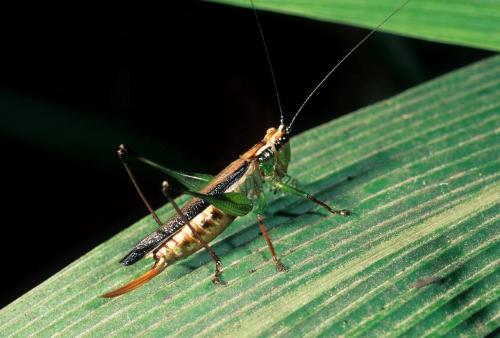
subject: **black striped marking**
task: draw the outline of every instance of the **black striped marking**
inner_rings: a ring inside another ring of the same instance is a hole
[[[129,265],[133,264],[142,258],[147,254],[162,244],[177,232],[185,224],[180,215],[176,215],[165,223],[165,224],[138,243],[120,262],[124,265]],[[243,176],[248,169],[249,163],[244,161],[243,164],[230,175],[225,180],[218,184],[215,188],[208,192],[209,195],[214,195],[223,193]],[[202,199],[194,198],[182,209],[188,220],[191,220],[210,205]]]

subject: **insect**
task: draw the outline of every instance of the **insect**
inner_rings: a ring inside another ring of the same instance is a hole
[[[322,201],[292,184],[293,180],[287,172],[291,157],[289,138],[294,122],[312,96],[339,66],[361,45],[387,21],[407,4],[411,0],[407,1],[386,17],[377,27],[372,30],[341,59],[326,75],[311,92],[287,125],[284,120],[271,61],[258,16],[252,1],[251,2],[268,61],[281,114],[279,127],[268,128],[263,139],[245,152],[214,177],[205,174],[187,173],[169,169],[141,156],[123,145],[119,146],[118,155],[139,195],[158,225],[158,229],[140,241],[120,262],[125,265],[130,265],[145,257],[153,258],[155,262],[152,268],[142,275],[117,289],[101,295],[106,298],[116,297],[136,289],[157,275],[169,265],[196,252],[204,247],[215,262],[215,272],[211,280],[216,284],[221,283],[222,267],[221,260],[208,244],[223,231],[238,217],[243,216],[254,210],[262,234],[265,239],[277,271],[286,271],[286,267],[282,264],[275,251],[266,227],[264,213],[267,204],[264,189],[265,185],[281,192],[299,197],[317,204],[333,214],[347,216],[351,213],[344,209],[335,210]],[[162,183],[162,191],[176,211],[176,215],[165,222],[161,221],[149,203],[138,184],[128,163],[130,157],[162,171],[172,181],[177,182],[180,188],[172,188],[167,180]],[[170,196],[171,189],[194,197],[181,209]]]

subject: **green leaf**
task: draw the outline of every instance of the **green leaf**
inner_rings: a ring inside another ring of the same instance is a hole
[[[192,191],[183,191],[187,194],[195,197],[200,198],[211,204],[212,204],[226,213],[233,216],[244,216],[252,210],[253,206],[252,202],[244,195],[240,193],[234,192],[225,193],[221,194],[211,195],[204,194]]]
[[[215,286],[210,281],[215,265],[204,251],[169,267],[151,282],[127,295],[111,300],[97,298],[100,294],[128,281],[145,270],[152,263],[144,260],[126,269],[116,263],[132,245],[155,227],[154,222],[148,217],[104,243],[0,311],[1,335],[28,336],[125,336],[141,334],[148,336],[227,336],[246,335],[317,336],[380,336],[402,334],[409,337],[448,335],[483,336],[498,328],[500,308],[500,220],[498,211],[500,202],[500,57],[496,56],[407,91],[402,94],[311,130],[292,138],[291,174],[298,178],[300,185],[335,207],[349,209],[354,213],[347,218],[331,215],[310,202],[281,196],[270,202],[267,222],[277,253],[290,270],[286,273],[277,273],[253,216],[243,217],[234,222],[212,246],[223,261],[225,286]],[[172,210],[168,207],[161,210],[160,217],[172,215]]]
[[[498,51],[500,50],[500,1],[492,0],[413,0],[386,23],[381,27],[382,31],[434,41]],[[301,16],[312,19],[354,25],[366,28],[374,28],[386,17],[399,6],[403,4],[405,0],[356,0],[296,0],[292,1],[272,0],[254,0],[255,7],[260,9]],[[246,7],[250,6],[250,0],[210,0],[215,2]]]

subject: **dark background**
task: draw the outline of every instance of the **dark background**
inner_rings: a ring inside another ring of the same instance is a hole
[[[147,214],[115,155],[116,145],[123,143],[172,168],[213,174],[261,138],[268,127],[277,125],[279,118],[270,76],[254,16],[249,10],[201,2],[76,1],[60,2],[20,1],[0,10],[0,117],[2,217],[2,239],[0,249],[2,268],[0,308],[4,306],[88,251]],[[297,121],[294,131],[299,132],[400,92],[405,89],[487,56],[487,52],[403,38],[377,33],[342,66],[314,98]],[[317,82],[367,31],[344,26],[269,13],[259,13],[274,64],[286,117],[290,117]],[[137,166],[138,175],[154,205],[159,206],[164,202],[159,189],[162,176],[149,169]]]

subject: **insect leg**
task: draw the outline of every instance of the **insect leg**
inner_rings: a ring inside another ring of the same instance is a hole
[[[159,226],[163,225],[161,221],[142,191],[129,165],[126,159],[126,156],[128,152],[124,145],[120,145],[117,152],[118,156],[134,186],[140,197],[144,203],[146,207],[152,216]]]
[[[339,215],[346,216],[350,215],[350,211],[345,209],[337,210],[333,209],[324,202],[318,199],[312,195],[297,188],[282,182],[276,181],[278,182],[272,182],[271,184],[278,189],[286,193],[304,198],[309,200],[323,207],[333,214],[337,214]]]
[[[170,196],[168,192],[169,186],[168,182],[166,180],[162,182],[162,191],[164,195],[169,201],[172,205],[176,211],[183,220],[189,227],[192,233],[195,238],[206,250],[210,255],[215,262],[215,273],[211,280],[215,284],[222,284],[221,278],[222,274],[222,264],[220,259],[213,249],[209,246],[207,242],[203,240],[199,234],[195,230],[185,215],[180,209],[174,199]]]
[[[298,181],[297,179],[293,177],[288,174],[285,174],[284,177],[284,183],[287,184],[291,185],[293,187],[297,187],[298,183]]]
[[[257,210],[257,219],[261,232],[265,239],[271,254],[273,260],[278,271],[286,271],[288,270],[284,264],[278,259],[275,252],[274,247],[271,241],[267,228],[264,223],[264,210],[266,206],[266,202],[265,198],[262,193],[259,197],[259,202]]]
[[[297,187],[298,183],[298,180],[295,178],[286,173],[284,173],[282,179],[284,183],[292,186],[293,187]],[[279,189],[275,187],[274,190],[274,194],[278,194],[277,193]]]

